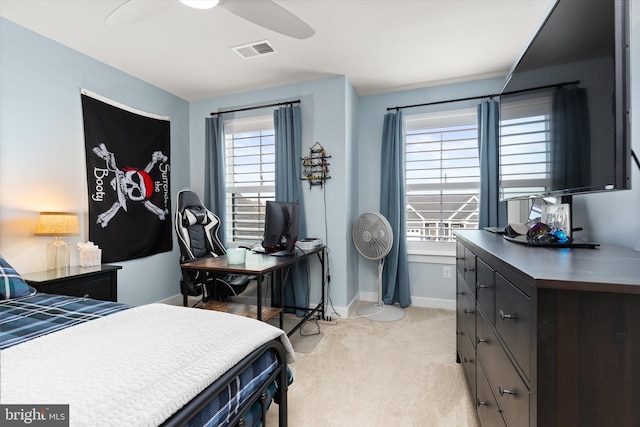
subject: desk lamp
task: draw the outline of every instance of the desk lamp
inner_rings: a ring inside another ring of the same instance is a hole
[[[78,215],[73,213],[55,212],[41,212],[34,232],[35,236],[54,236],[54,241],[47,245],[47,269],[53,269],[68,268],[70,263],[70,246],[63,240],[62,236],[71,236],[80,234]]]

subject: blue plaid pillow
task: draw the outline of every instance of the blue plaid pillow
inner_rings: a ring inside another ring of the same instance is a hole
[[[34,294],[36,290],[23,281],[19,274],[10,266],[2,256],[0,256],[0,300],[5,300]]]

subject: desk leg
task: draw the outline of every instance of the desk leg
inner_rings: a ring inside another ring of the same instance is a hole
[[[256,279],[257,283],[257,320],[262,321],[262,289],[263,275],[258,275]]]
[[[183,298],[183,307],[187,307],[188,303],[188,291],[187,293],[188,285],[188,273],[183,270],[181,270],[182,280],[180,284],[181,286],[181,291]]]
[[[279,305],[281,309],[280,311],[279,324],[280,329],[284,331],[284,282],[282,278],[281,274],[278,274],[277,281],[280,289],[279,294]],[[273,282],[276,278],[276,272],[274,272],[272,278],[272,288],[275,288],[275,284]]]

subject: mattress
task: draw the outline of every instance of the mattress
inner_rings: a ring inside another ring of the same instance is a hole
[[[149,306],[133,307],[117,303],[57,295],[37,294],[30,296],[0,302],[0,356],[1,362],[0,402],[5,403],[23,403],[24,396],[35,396],[31,391],[40,387],[39,377],[49,384],[61,374],[50,373],[47,369],[74,370],[72,378],[83,378],[81,369],[94,369],[82,357],[45,369],[35,363],[37,356],[32,361],[22,360],[30,354],[50,353],[54,362],[72,356],[65,352],[69,348],[86,352],[101,342],[110,342],[110,346],[117,347],[120,338],[113,340],[110,325],[122,323],[119,318],[131,318],[126,327],[120,325],[115,333],[117,337],[123,336],[123,349],[109,348],[108,358],[121,356],[119,361],[131,356],[132,342],[151,335],[155,338],[172,327],[159,325],[157,332],[152,330],[158,319],[174,319],[178,324],[184,316],[195,318],[194,322],[210,324],[197,326],[198,332],[184,331],[184,323],[166,336],[178,339],[176,331],[185,336],[185,351],[191,346],[199,354],[215,353],[216,349],[211,348],[202,353],[199,345],[186,345],[197,335],[217,329],[232,330],[220,332],[223,342],[242,338],[245,329],[263,328],[262,323],[247,323],[250,319],[202,310],[153,304]],[[181,376],[197,378],[210,376],[212,361],[194,358],[174,382],[166,382],[167,371],[162,372],[164,391],[141,398],[137,408],[131,401],[136,399],[123,397],[133,381],[150,381],[149,377],[130,381],[131,374],[146,370],[147,362],[131,360],[132,366],[113,368],[125,372],[126,378],[116,378],[114,373],[102,372],[109,367],[105,361],[95,360],[96,369],[100,369],[100,376],[109,379],[107,386],[92,382],[73,392],[68,385],[39,396],[48,403],[70,403],[71,420],[81,420],[77,425],[87,421],[84,414],[77,412],[78,406],[87,405],[105,406],[105,402],[118,399],[119,403],[113,406],[126,412],[120,417],[107,407],[101,421],[92,425],[117,425],[125,421],[130,425],[156,425],[201,391],[206,384],[184,386]],[[260,389],[278,366],[274,352],[270,351],[263,354],[228,385],[225,391],[193,418],[188,425],[225,425],[231,416],[255,390]],[[225,369],[243,359],[251,350],[240,342],[241,352],[226,359],[226,364],[216,369]],[[258,425],[261,409],[257,405],[244,416],[248,425]],[[167,390],[184,389],[175,391],[179,400],[167,403],[148,403],[167,396]],[[176,355],[175,345],[172,352],[166,347],[158,350],[173,358],[184,355]],[[147,358],[162,366],[161,354],[149,354]],[[128,327],[139,337],[127,340],[124,336]],[[277,387],[273,382],[267,390],[269,402]],[[93,401],[89,398],[93,390],[100,390],[100,399]],[[157,310],[162,314],[158,317],[143,320]],[[144,332],[138,330],[137,318],[141,318]],[[150,418],[138,418],[141,412],[150,412]],[[206,337],[203,342],[217,343],[218,339]],[[268,335],[253,347],[274,338]],[[20,392],[16,390],[24,382],[27,390]],[[108,388],[112,381],[116,383],[110,396]],[[52,401],[52,396],[61,396],[60,402]],[[135,398],[140,392],[134,388],[131,392]],[[65,338],[63,344],[57,343],[59,337]],[[294,356],[288,343],[289,356]],[[147,347],[163,347],[156,343]],[[252,342],[254,338],[247,338],[245,342]],[[225,355],[231,352],[220,349]]]

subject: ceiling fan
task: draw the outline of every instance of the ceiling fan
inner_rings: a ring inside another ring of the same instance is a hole
[[[238,16],[255,24],[284,35],[298,39],[305,39],[314,35],[316,31],[299,18],[284,8],[270,0],[179,0],[182,4],[199,9],[208,9],[216,6],[221,7]],[[118,27],[130,25],[154,15],[177,3],[177,0],[163,0],[159,1],[139,0],[126,0],[105,18],[107,24]]]

